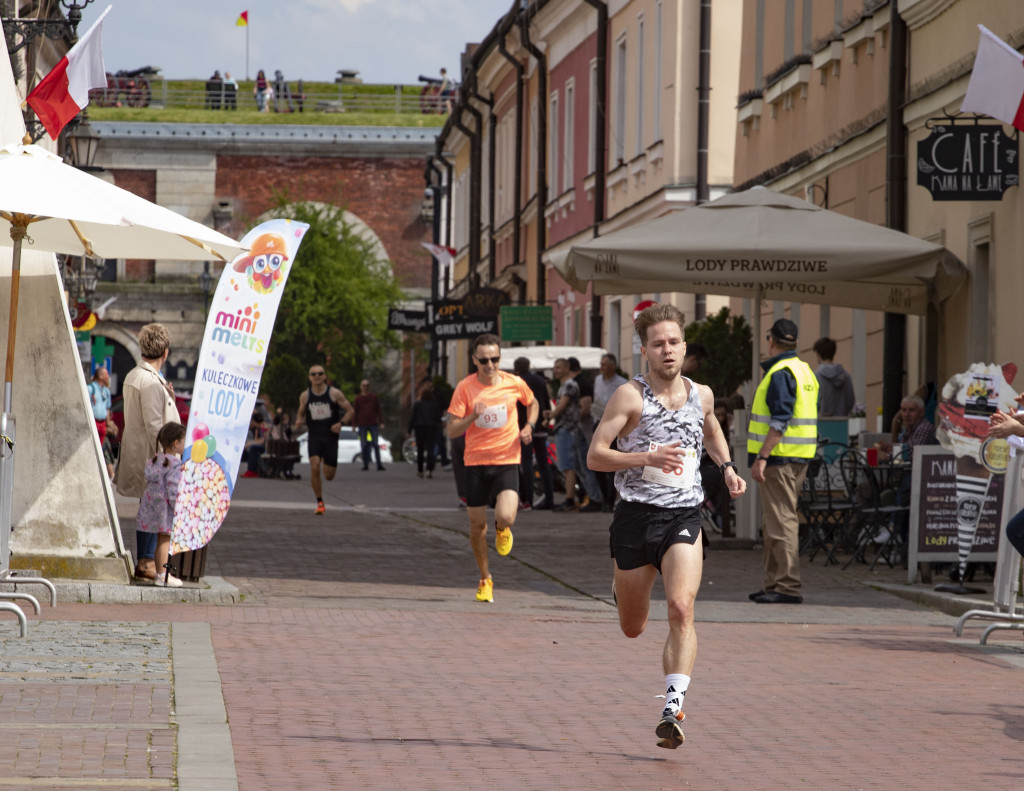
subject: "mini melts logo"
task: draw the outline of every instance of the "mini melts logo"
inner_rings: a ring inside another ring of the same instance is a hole
[[[235,312],[227,311],[218,311],[214,320],[215,325],[211,337],[213,342],[236,347],[258,353],[263,353],[265,346],[265,340],[256,337],[257,322],[260,317],[257,302],[252,305],[239,309]]]
[[[284,237],[276,233],[264,233],[256,238],[248,255],[235,262],[232,270],[245,274],[250,287],[258,294],[270,294],[282,283],[288,259],[286,243]]]

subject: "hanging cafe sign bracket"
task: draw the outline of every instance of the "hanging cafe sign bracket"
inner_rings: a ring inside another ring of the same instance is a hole
[[[1019,185],[1019,142],[1017,129],[1009,136],[1001,123],[991,123],[987,116],[968,114],[948,114],[944,117],[929,119],[924,126],[931,134],[917,143],[917,185],[927,188],[935,201],[984,201],[1001,200],[1006,189]]]

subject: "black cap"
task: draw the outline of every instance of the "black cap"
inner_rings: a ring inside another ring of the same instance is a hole
[[[769,331],[773,337],[777,340],[789,343],[796,343],[798,335],[798,327],[793,321],[783,318],[776,321],[772,326]]]

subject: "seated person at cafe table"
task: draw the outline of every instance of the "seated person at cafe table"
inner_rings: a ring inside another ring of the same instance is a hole
[[[922,398],[914,393],[902,398],[900,411],[893,421],[895,444],[885,440],[877,443],[879,461],[884,461],[891,458],[892,462],[911,464],[913,460],[913,449],[918,446],[937,445],[935,426],[925,417],[925,404]],[[910,505],[912,477],[907,469],[900,478],[896,490],[896,504],[902,506]],[[899,533],[905,545],[908,531],[908,516],[904,513],[899,520]]]

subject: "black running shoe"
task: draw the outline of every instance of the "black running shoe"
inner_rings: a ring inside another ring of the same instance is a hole
[[[682,722],[685,716],[681,711],[675,715],[668,715],[663,717],[656,728],[656,734],[659,740],[657,746],[668,749],[675,749],[679,746],[684,743],[685,739],[682,727]]]

